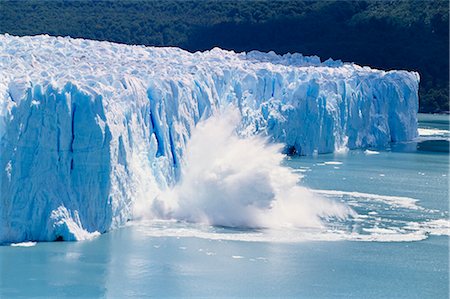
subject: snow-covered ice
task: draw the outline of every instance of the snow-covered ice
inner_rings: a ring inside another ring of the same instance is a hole
[[[242,117],[239,132],[243,137],[258,134],[270,136],[271,140],[286,144],[290,151],[305,155],[337,151],[346,148],[380,147],[392,141],[406,141],[417,137],[418,73],[402,71],[382,71],[331,60],[321,63],[319,57],[305,57],[300,54],[277,55],[273,53],[236,53],[215,48],[211,51],[190,53],[180,49],[122,45],[113,43],[47,36],[19,37],[0,34],[0,243],[63,239],[68,240],[86,239],[124,224],[132,215],[133,202],[173,185],[179,178],[187,142],[197,123],[231,104],[237,107]]]

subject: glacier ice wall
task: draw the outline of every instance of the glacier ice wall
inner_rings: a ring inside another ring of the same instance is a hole
[[[132,203],[173,184],[179,176],[186,144],[196,124],[231,103],[237,106],[242,116],[240,135],[265,134],[299,154],[325,153],[347,148],[379,147],[391,142],[407,141],[417,136],[418,73],[402,71],[382,71],[331,60],[322,63],[318,57],[305,57],[300,54],[277,55],[273,53],[237,53],[216,49],[204,52],[189,53],[180,49],[122,45],[113,43],[45,36],[19,37],[0,34],[0,243],[30,240],[82,239],[124,224],[132,216]]]

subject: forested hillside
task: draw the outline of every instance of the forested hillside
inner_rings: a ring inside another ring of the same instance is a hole
[[[237,51],[261,50],[266,51],[272,50],[278,53],[299,52],[305,55],[319,55],[324,61],[328,57],[384,69],[399,69],[416,70],[421,74],[420,97],[420,111],[425,112],[443,112],[449,110],[449,1],[264,1],[188,1],[174,0],[158,1],[128,0],[106,1],[44,1],[34,0],[10,1],[0,0],[0,32],[21,35],[47,34],[113,41],[124,43],[163,46],[176,46],[192,51],[209,49],[216,46]]]

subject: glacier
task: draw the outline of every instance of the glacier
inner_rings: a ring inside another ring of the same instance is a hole
[[[308,57],[298,54],[281,55],[260,52],[236,53],[215,48],[209,51],[192,53],[176,48],[159,48],[43,35],[30,37],[18,37],[0,34],[0,244],[30,241],[74,240],[87,239],[122,225],[132,218],[134,202],[172,186],[179,180],[187,144],[196,125],[230,105],[237,107],[241,117],[238,131],[243,138],[260,134],[284,145],[290,153],[305,155],[335,152],[347,149],[383,147],[391,142],[409,141],[417,136],[417,121],[419,76],[416,72],[400,71],[382,71],[330,59],[323,62],[316,56]]]

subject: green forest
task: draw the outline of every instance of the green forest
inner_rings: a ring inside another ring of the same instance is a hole
[[[94,1],[55,0],[51,1],[35,0],[8,1],[0,0],[0,32],[15,35],[49,34],[112,41],[129,44],[141,44],[159,46],[176,46],[191,51],[205,50],[216,46],[237,51],[259,50],[264,51],[274,51],[279,54],[299,52],[305,55],[318,55],[323,60],[331,58],[383,69],[402,69],[419,71],[421,77],[420,94],[420,112],[449,112],[449,1],[303,1],[229,0],[219,1],[201,0],[191,1],[173,0],[151,1],[138,0]]]

